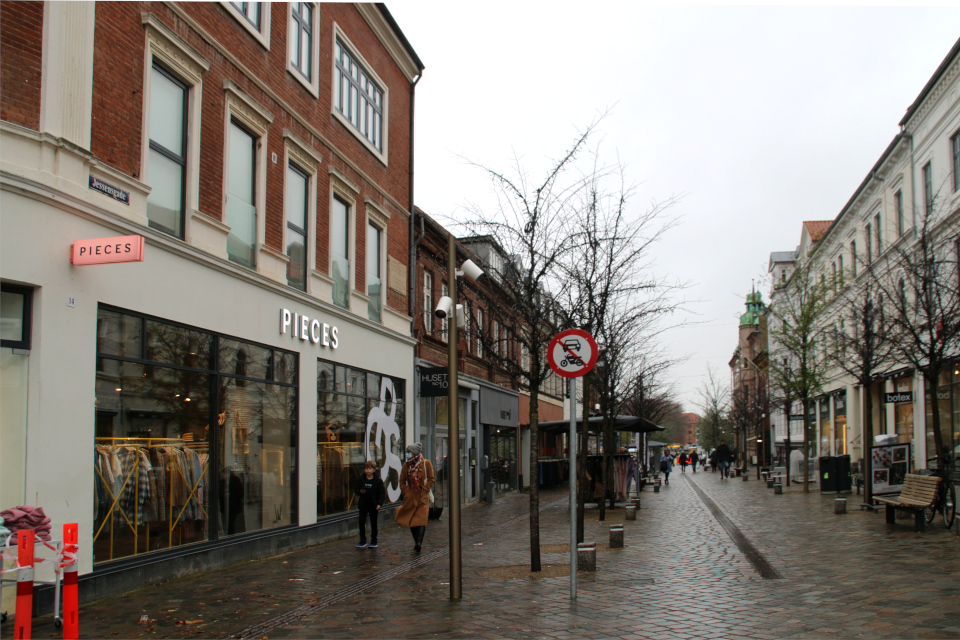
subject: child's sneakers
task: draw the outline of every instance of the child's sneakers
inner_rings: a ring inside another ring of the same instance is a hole
[[[368,548],[376,548],[378,547],[378,543],[376,541],[372,541],[368,546],[370,547]]]
[[[356,548],[365,548],[369,545],[364,541],[362,541],[356,544]]]

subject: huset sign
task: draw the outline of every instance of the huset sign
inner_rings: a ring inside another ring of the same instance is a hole
[[[78,266],[130,262],[142,262],[144,253],[144,237],[136,235],[118,237],[78,240],[71,246],[71,263]]]

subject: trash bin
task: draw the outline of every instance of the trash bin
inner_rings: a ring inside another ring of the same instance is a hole
[[[838,458],[834,456],[821,456],[819,459],[820,493],[837,493],[839,490],[839,465]]]
[[[836,474],[837,478],[837,491],[841,493],[848,493],[852,491],[852,472],[851,457],[848,455],[836,456],[837,464]]]

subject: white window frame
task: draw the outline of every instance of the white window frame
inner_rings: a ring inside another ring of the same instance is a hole
[[[388,274],[388,262],[387,258],[389,243],[389,224],[390,214],[388,210],[369,197],[364,198],[367,225],[372,225],[378,228],[381,236],[379,266],[381,282],[380,298],[381,306],[381,323],[387,306]]]
[[[903,236],[906,230],[904,214],[904,205],[902,188],[898,188],[894,194],[894,203],[897,226],[898,238]]]
[[[267,144],[267,132],[269,124],[274,120],[272,114],[241,90],[231,80],[224,80],[225,107],[224,126],[224,147],[223,170],[222,221],[227,225],[228,197],[228,180],[230,165],[230,126],[233,121],[243,126],[256,140],[255,165],[255,179],[256,241],[254,249],[254,269],[258,270],[262,262],[258,256],[264,245],[265,227]]]
[[[478,329],[476,338],[477,352],[477,357],[482,358],[484,354],[482,342],[483,328],[484,313],[483,309],[478,307],[476,311]]]
[[[880,211],[877,211],[874,216],[874,232],[876,248],[876,257],[879,258],[883,251],[882,244],[882,220]]]
[[[353,136],[357,139],[375,156],[385,165],[388,165],[389,97],[389,89],[387,85],[376,73],[373,68],[360,53],[336,22],[333,25],[334,36],[331,43],[331,112],[335,118],[339,120]],[[356,63],[381,91],[383,104],[381,118],[382,129],[381,134],[382,148],[379,149],[359,131],[349,119],[341,113],[337,107],[337,85],[336,47],[338,41],[345,47]]]
[[[423,311],[424,317],[424,329],[427,334],[432,334],[433,330],[433,311],[434,307],[433,294],[433,274],[425,269],[424,274],[424,285],[423,289],[424,303],[424,307]]]
[[[356,285],[356,248],[357,198],[360,192],[360,188],[338,169],[331,166],[328,169],[330,188],[328,211],[328,216],[333,216],[334,198],[337,197],[348,205],[347,236],[347,244],[349,276],[348,281],[348,308],[350,308],[350,300]],[[333,240],[332,233],[328,233],[328,259],[327,272],[333,279]],[[332,225],[327,227],[332,229]]]
[[[306,229],[306,291],[311,293],[311,273],[315,270],[316,260],[316,228],[318,167],[322,162],[322,156],[314,150],[301,139],[289,130],[283,130],[284,144],[284,176],[288,166],[292,164],[308,176],[308,193]],[[285,254],[288,243],[287,235],[289,230],[285,207],[283,233],[283,250]],[[287,196],[287,181],[284,179],[284,205],[286,208]]]
[[[260,23],[259,30],[244,13],[228,0],[223,0],[220,4],[225,7],[228,13],[267,50],[270,51],[270,39],[272,6],[272,2],[261,2],[255,3],[260,5]]]
[[[149,153],[151,82],[152,68],[155,61],[187,85],[186,142],[185,150],[186,168],[183,221],[183,241],[192,242],[191,217],[199,208],[199,171],[203,73],[209,69],[209,62],[184,42],[171,30],[151,14],[143,14],[142,21],[145,31],[145,45],[141,156],[141,180],[149,185],[148,165]]]
[[[287,43],[287,70],[299,83],[303,85],[313,97],[319,98],[319,79],[320,75],[319,62],[319,28],[320,4],[315,2],[294,3],[294,1],[287,4],[287,20],[288,26]],[[297,3],[311,6],[311,42],[309,54],[310,58],[310,78],[306,77],[303,73],[293,62],[293,46],[297,42],[296,37],[295,25],[298,21],[294,16],[294,7]]]

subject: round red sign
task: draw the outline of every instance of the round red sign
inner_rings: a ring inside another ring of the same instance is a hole
[[[559,376],[566,378],[573,378],[580,377],[591,371],[597,362],[599,351],[597,344],[593,337],[585,331],[578,329],[570,329],[562,332],[553,338],[547,350],[548,360],[551,367]]]

